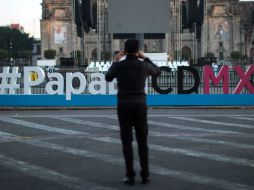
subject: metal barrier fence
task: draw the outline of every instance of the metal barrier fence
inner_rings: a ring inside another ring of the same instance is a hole
[[[166,72],[162,72],[162,73],[157,79],[158,86],[162,89],[166,89],[170,87],[174,90],[169,94],[177,94],[178,81],[177,76],[177,71],[171,71],[170,73]],[[76,68],[70,67],[72,68],[64,67],[66,68],[56,67],[53,72],[57,72],[62,74],[65,80],[66,72],[79,72],[83,73],[86,78],[88,84],[91,80],[91,72],[87,72],[85,67]],[[238,83],[239,83],[240,79],[236,72],[232,68],[229,71],[229,94],[232,94]],[[184,89],[189,89],[193,86],[194,82],[194,78],[190,72],[184,72],[183,85]],[[45,88],[46,84],[51,80],[46,75],[45,80],[41,84],[37,86],[32,88],[32,94],[46,94]],[[20,84],[20,88],[16,90],[16,94],[24,94],[24,78],[23,74],[24,67],[19,67],[19,73],[21,73],[21,77],[17,79],[17,84]],[[193,93],[199,94],[203,94],[204,83],[203,82],[203,67],[199,67],[195,66],[194,68],[198,71],[200,79],[200,83],[197,91]],[[216,86],[210,82],[210,94],[223,94],[223,85],[221,80],[220,84]],[[147,82],[147,94],[158,94],[152,86],[152,80],[150,76]],[[73,87],[79,87],[79,80],[73,80]],[[240,94],[248,94],[250,93],[248,89],[244,88]],[[83,94],[89,94],[87,86]],[[253,73],[250,79],[253,85]],[[0,67],[0,73],[4,72],[3,71],[3,67]],[[0,84],[2,84],[2,79],[0,76]],[[42,69],[47,73],[47,68]],[[95,80],[100,80],[98,79],[92,79]],[[248,66],[243,66],[246,67]],[[9,80],[11,79],[6,79]]]

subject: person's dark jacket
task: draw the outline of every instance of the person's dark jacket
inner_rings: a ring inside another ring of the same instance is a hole
[[[137,57],[133,55],[127,55],[125,60],[124,60],[117,62],[113,62],[106,75],[106,81],[110,82],[115,78],[117,79],[118,93],[118,103],[146,103],[145,85],[147,76],[150,75],[159,75],[161,71],[159,67],[158,67],[154,64],[152,62],[149,58],[145,58],[143,62]]]

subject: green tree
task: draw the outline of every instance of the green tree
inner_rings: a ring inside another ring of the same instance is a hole
[[[30,59],[31,59],[32,55],[31,51],[27,50],[23,50],[18,52],[19,54],[19,58]]]
[[[102,59],[104,59],[104,61],[107,60],[111,60],[111,52],[109,51],[105,51],[103,52],[102,53]]]
[[[232,51],[230,55],[232,59],[239,60],[241,57],[241,52],[237,51]]]
[[[11,56],[14,58],[19,58],[19,52],[26,51],[31,51],[34,40],[31,36],[30,38],[28,33],[23,33],[20,31],[16,29],[12,29],[9,27],[4,26],[0,26],[0,49],[2,49],[8,52],[9,52],[9,56]]]
[[[4,60],[4,59],[8,58],[8,51],[1,49],[0,50],[0,60]]]
[[[230,56],[232,60],[231,59],[232,64],[235,64],[233,65],[238,64],[239,64],[239,61],[241,57],[242,57],[241,52],[237,51],[232,51],[230,55]]]
[[[44,57],[47,59],[55,59],[56,55],[56,50],[50,49],[46,50],[44,52]]]
[[[182,60],[189,60],[191,57],[191,52],[184,50],[182,52]]]

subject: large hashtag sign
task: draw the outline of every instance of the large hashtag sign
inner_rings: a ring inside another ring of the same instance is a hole
[[[0,94],[15,94],[16,91],[15,90],[19,88],[20,88],[20,84],[17,84],[17,79],[21,77],[21,74],[18,72],[19,68],[17,67],[13,67],[11,73],[10,71],[10,67],[4,67],[2,73],[0,73]]]

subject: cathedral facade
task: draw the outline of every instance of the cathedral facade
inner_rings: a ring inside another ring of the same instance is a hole
[[[236,0],[171,0],[169,9],[170,23],[166,23],[169,27],[170,32],[166,34],[164,39],[144,39],[144,51],[156,53],[159,52],[166,52],[169,56],[169,60],[180,60],[184,59],[191,60],[196,64],[200,57],[204,57],[210,53],[214,54],[218,61],[223,64],[230,58],[231,52],[238,51],[249,58],[254,57],[254,3],[240,3]],[[125,39],[114,39],[112,34],[108,33],[108,0],[90,0],[91,6],[96,15],[93,19],[96,19],[96,28],[91,30],[84,35],[84,42],[77,34],[75,20],[75,12],[73,0],[42,0],[42,7],[41,32],[42,58],[44,50],[53,49],[57,51],[57,57],[72,57],[77,49],[83,52],[84,61],[88,63],[91,61],[110,60],[114,51],[123,49]],[[195,1],[198,5],[203,2],[203,18],[202,27],[195,23],[193,28],[184,28],[184,9],[183,4]]]
[[[206,8],[206,18],[203,27],[203,31],[202,35],[203,41],[200,52],[205,51],[202,53],[209,52],[213,52],[218,59],[218,60],[223,62],[230,59],[231,52],[240,52],[244,57],[252,59],[247,62],[249,63],[253,63],[253,55],[252,51],[254,46],[254,3],[239,3],[239,1],[231,0],[218,1],[212,0],[208,0]]]

